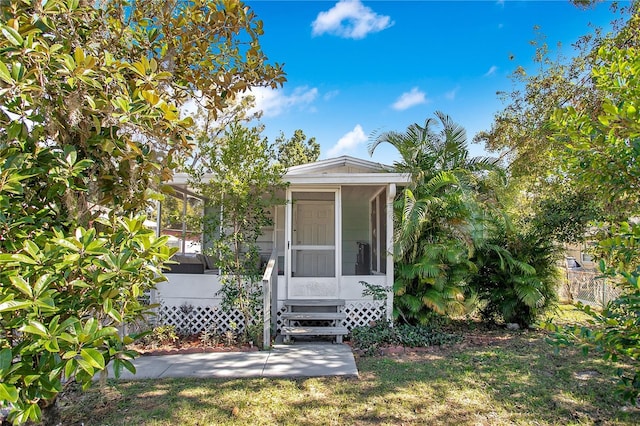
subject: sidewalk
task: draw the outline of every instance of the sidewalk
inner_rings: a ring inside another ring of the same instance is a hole
[[[274,377],[281,378],[336,376],[357,377],[358,373],[351,347],[343,344],[297,344],[293,345],[275,345],[271,351],[251,352],[200,353],[194,354],[154,356],[140,357],[133,361],[137,371],[135,376],[125,369],[122,373],[120,379],[129,380],[177,377],[222,378]],[[110,368],[109,377],[114,377]]]

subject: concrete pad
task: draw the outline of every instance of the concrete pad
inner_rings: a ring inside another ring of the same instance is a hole
[[[238,378],[261,377],[266,361],[269,356],[269,352],[230,352],[226,353],[203,353],[184,355],[171,355],[174,357],[178,357],[167,370],[160,375],[159,378],[174,377],[227,378]]]
[[[271,351],[264,370],[263,377],[309,377],[338,376],[357,377],[358,373],[353,354],[350,347],[344,344],[307,344],[299,345],[277,345]]]
[[[126,370],[121,373],[120,380],[154,379],[176,377],[221,378],[278,377],[285,378],[333,376],[359,376],[353,354],[348,344],[315,344],[276,345],[271,351],[257,352],[232,352],[181,354],[155,356],[143,356],[132,361],[137,371],[135,375]],[[109,365],[109,377],[114,378],[112,366]]]

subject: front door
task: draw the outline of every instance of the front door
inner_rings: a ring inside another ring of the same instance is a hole
[[[337,191],[325,192],[293,191],[290,194],[290,202],[288,206],[291,220],[288,235],[289,246],[288,255],[288,298],[338,298],[338,282],[336,274],[337,255],[336,244],[336,201]]]

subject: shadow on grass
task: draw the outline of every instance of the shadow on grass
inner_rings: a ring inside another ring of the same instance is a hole
[[[588,358],[569,350],[557,354],[544,342],[541,334],[533,332],[503,333],[493,339],[467,340],[463,343],[427,353],[405,354],[394,357],[365,358],[358,360],[360,379],[314,378],[297,380],[271,379],[174,379],[113,383],[106,389],[78,395],[82,399],[62,411],[64,424],[158,425],[249,424],[343,425],[396,424],[636,424],[640,413],[634,409],[625,410],[613,393],[612,369],[595,357]]]

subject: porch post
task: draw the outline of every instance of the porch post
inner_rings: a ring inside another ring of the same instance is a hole
[[[393,212],[393,203],[396,193],[396,185],[392,183],[388,185],[386,205],[386,236],[387,246],[386,261],[386,287],[393,289],[394,281],[394,262],[393,258],[394,248],[394,244],[393,237],[394,233]],[[394,293],[392,289],[387,298],[387,302],[386,311],[388,320],[391,321],[393,316],[393,299]]]

